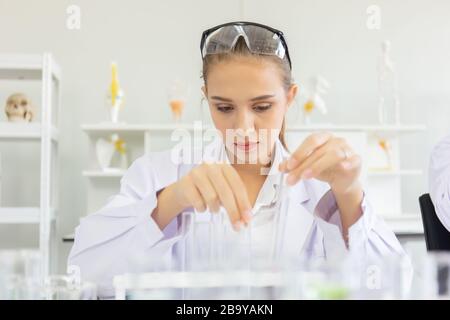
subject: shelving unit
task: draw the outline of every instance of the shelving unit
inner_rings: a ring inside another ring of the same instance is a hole
[[[288,125],[286,129],[288,131],[295,131],[306,132],[324,130],[336,132],[337,131],[354,131],[369,132],[392,133],[408,133],[426,130],[426,126],[422,125],[353,125]],[[194,124],[135,124],[119,123],[117,124],[105,122],[106,123],[90,124],[82,124],[81,129],[87,133],[104,132],[134,132],[157,131],[166,131],[170,132],[178,128],[189,130],[193,130],[198,127]],[[205,129],[212,128],[209,124],[202,127]]]
[[[390,133],[395,135],[407,133],[411,133],[424,130],[427,128],[423,125],[304,125],[292,125],[287,127],[287,131],[300,131],[307,132],[314,131],[325,130],[333,132],[341,132],[356,131],[372,133]]]
[[[24,123],[26,124],[18,123],[0,123],[0,139],[14,139],[18,140],[25,139],[31,139],[40,140],[42,133],[42,125],[39,123]],[[50,129],[50,134],[53,141],[57,143],[59,134],[58,129],[52,125]]]
[[[382,171],[368,170],[367,174],[370,176],[409,176],[422,175],[423,173],[423,171],[419,170],[398,170],[386,171]]]
[[[40,223],[40,207],[0,207],[0,224],[31,224]],[[55,210],[51,208],[50,215],[50,219],[54,221],[56,219]]]
[[[115,172],[107,172],[99,170],[87,170],[82,172],[83,176],[88,177],[95,178],[99,177],[98,178],[102,177],[104,178],[113,177],[111,178],[118,177],[122,177],[125,172],[124,170],[119,171]]]
[[[0,210],[0,223],[4,224],[17,223],[40,223],[40,209],[37,207],[28,207],[30,208],[22,207],[18,208],[12,207],[2,207]]]
[[[148,131],[153,131],[170,132],[176,129],[183,129],[191,131],[195,129],[195,125],[186,124],[182,124],[178,125],[174,124],[136,124],[116,123],[118,124],[110,123],[101,123],[97,124],[85,124],[81,125],[81,129],[87,133],[114,132],[124,132],[133,133],[131,132],[142,133]]]
[[[19,54],[0,54],[0,79],[11,81],[41,81],[41,101],[40,105],[41,123],[0,123],[0,140],[17,140],[17,142],[31,140],[40,143],[40,199],[38,207],[0,207],[0,224],[39,224],[39,249],[43,258],[43,276],[50,274],[53,260],[56,256],[56,252],[52,252],[52,238],[55,233],[55,223],[57,214],[56,191],[56,186],[58,170],[56,161],[58,146],[57,116],[60,106],[61,70],[50,53],[33,55]],[[54,93],[54,87],[56,91],[56,101],[53,101]]]
[[[381,215],[392,230],[395,230],[396,234],[401,236],[402,235],[408,236],[411,235],[423,235],[423,226],[419,215],[418,219],[418,213],[403,213],[400,215],[396,215],[394,213]]]
[[[370,140],[374,136],[381,136],[392,141],[394,166],[392,170],[376,169],[365,166],[363,176],[369,189],[375,188],[377,203],[373,204],[377,213],[379,213],[397,234],[417,234],[424,233],[419,212],[415,213],[404,213],[401,206],[401,200],[402,193],[400,183],[404,177],[419,177],[423,174],[422,170],[399,168],[400,151],[398,147],[398,137],[423,131],[427,128],[422,125],[311,125],[307,126],[299,125],[287,125],[286,130],[286,135],[289,145],[289,140],[295,141],[294,149],[300,140],[312,133],[319,131],[329,131],[347,138],[353,144],[359,145],[358,154],[367,155],[367,147]],[[208,130],[210,126],[200,126],[192,124],[124,124],[101,123],[97,124],[83,124],[81,128],[92,142],[98,137],[116,133],[129,139],[142,139],[144,152],[152,151],[151,142],[151,137],[156,134],[168,135],[175,129],[182,129],[190,131],[199,130]],[[113,178],[110,183],[118,186],[118,182],[115,178],[119,178],[123,176],[124,171],[111,173],[95,169],[83,171],[83,176],[92,179],[98,179]],[[381,199],[387,191],[392,198],[397,198],[398,202],[386,207]],[[384,189],[387,184],[392,189]]]

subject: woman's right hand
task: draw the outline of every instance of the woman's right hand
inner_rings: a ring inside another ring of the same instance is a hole
[[[191,207],[195,208],[196,211],[203,212],[208,208],[212,213],[218,213],[221,206],[224,207],[228,214],[234,229],[238,231],[241,227],[249,222],[251,218],[251,206],[245,185],[236,170],[230,164],[214,163],[204,163],[192,169],[187,175],[186,175],[173,185],[173,193],[179,206],[185,209]]]

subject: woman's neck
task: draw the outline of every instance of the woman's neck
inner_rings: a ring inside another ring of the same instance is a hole
[[[265,166],[261,164],[232,164],[233,168],[235,169],[242,180],[245,186],[249,199],[251,205],[253,208],[255,204],[261,189],[265,182],[267,177],[267,173],[262,170]]]
[[[269,159],[268,163],[263,163],[259,162],[254,164],[252,163],[240,163],[237,161],[231,161],[233,167],[237,172],[241,178],[245,186],[252,206],[254,206],[258,195],[263,185],[266,180],[268,173],[273,163],[273,152],[266,158]],[[227,154],[230,160],[230,156],[227,149]],[[237,160],[235,158],[231,157],[231,159]]]
[[[266,170],[264,169],[269,170],[271,165],[270,163],[266,165],[262,164],[232,164],[233,167],[240,175],[245,176],[257,176],[264,175],[265,177],[264,171]]]

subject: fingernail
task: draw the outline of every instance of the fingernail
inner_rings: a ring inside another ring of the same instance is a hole
[[[312,178],[312,170],[308,169],[304,171],[301,177],[303,179],[308,179]]]
[[[343,168],[348,170],[349,169],[351,168],[351,163],[347,161],[346,161],[342,163]]]
[[[290,170],[294,168],[298,165],[299,161],[296,158],[292,157],[288,160],[287,165],[287,169]]]
[[[289,174],[287,178],[287,182],[289,185],[293,185],[295,183],[296,179],[294,175],[292,174],[290,176]]]
[[[233,225],[234,230],[238,232],[238,230],[239,232],[242,226],[242,222],[240,221],[236,221]]]
[[[243,217],[245,221],[245,222],[249,222],[252,218],[252,212],[250,209],[245,211],[244,210]]]
[[[196,212],[202,213],[206,212],[207,208],[206,207],[203,207],[199,208],[200,209]]]
[[[220,209],[217,207],[213,208],[212,208],[211,212],[212,210],[212,213],[216,214],[219,213]]]

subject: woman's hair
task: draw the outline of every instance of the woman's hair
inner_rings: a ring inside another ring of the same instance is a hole
[[[283,60],[276,56],[257,54],[252,53],[248,48],[244,39],[240,37],[231,52],[218,54],[206,55],[203,61],[202,77],[206,88],[207,82],[208,74],[212,66],[217,63],[224,61],[229,61],[236,58],[243,57],[252,57],[253,59],[257,59],[264,62],[269,61],[273,62],[278,68],[282,77],[282,82],[285,90],[288,91],[293,82],[291,73],[290,64],[285,56]],[[287,149],[285,138],[285,120],[283,120],[279,138],[283,146]]]

